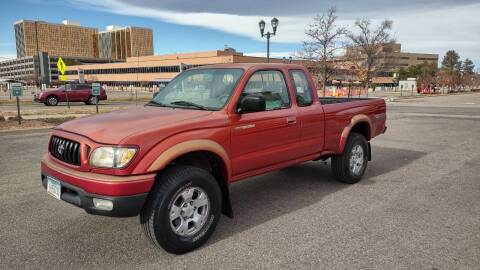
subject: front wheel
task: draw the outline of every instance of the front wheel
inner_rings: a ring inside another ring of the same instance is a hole
[[[46,101],[46,105],[49,106],[56,106],[58,103],[58,99],[57,97],[52,95],[52,96],[47,97]]]
[[[364,136],[358,133],[352,132],[348,138],[344,149],[343,153],[340,155],[333,156],[331,162],[332,172],[334,176],[337,180],[342,182],[351,184],[359,182],[362,178],[367,166],[368,160],[368,145],[367,141]]]
[[[219,220],[221,211],[221,191],[214,177],[206,171],[202,169],[190,166],[176,166],[167,169],[158,176],[155,184],[151,191],[146,203],[140,214],[140,219],[144,232],[147,236],[156,246],[164,248],[167,251],[176,254],[183,254],[199,247],[206,242],[213,232]]]

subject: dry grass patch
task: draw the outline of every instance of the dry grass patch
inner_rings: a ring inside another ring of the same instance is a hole
[[[6,121],[0,121],[0,131],[6,131],[19,130],[32,129],[49,128],[53,128],[60,124],[77,118],[73,117],[66,117],[64,118],[50,118],[33,120],[27,119],[22,119],[19,126],[17,119],[12,118]]]

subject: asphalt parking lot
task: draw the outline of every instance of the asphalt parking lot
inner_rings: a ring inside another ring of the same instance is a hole
[[[239,269],[291,268],[314,269],[479,269],[480,259],[480,93],[416,99],[388,104],[387,133],[372,140],[373,158],[362,181],[354,186],[333,181],[329,166],[319,162],[309,162],[233,184],[231,190],[235,219],[222,216],[216,231],[206,245],[195,251],[182,256],[172,255],[154,247],[143,234],[138,217],[119,219],[88,215],[82,210],[54,199],[46,193],[41,184],[39,159],[46,152],[49,130],[0,132],[0,172],[0,262],[4,269]]]

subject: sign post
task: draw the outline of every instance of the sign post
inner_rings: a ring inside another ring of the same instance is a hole
[[[70,109],[68,94],[68,90],[66,82],[66,77],[64,76],[65,72],[66,66],[64,62],[60,56],[57,63],[57,66],[58,70],[61,74],[59,77],[59,79],[65,83],[65,90],[68,109]]]
[[[22,85],[21,83],[12,83],[11,86],[11,94],[16,97],[17,111],[17,117],[19,125],[21,125],[20,104],[19,103],[19,96],[23,96]]]
[[[67,103],[68,109],[70,109],[69,98],[68,94],[69,92],[70,90],[71,92],[71,84],[66,84],[65,82],[65,90]]]
[[[11,88],[11,83],[8,83],[7,86],[9,94],[9,98],[11,101],[12,97]]]
[[[100,84],[98,83],[92,83],[92,95],[96,97],[96,113],[98,113],[98,107],[100,92]]]

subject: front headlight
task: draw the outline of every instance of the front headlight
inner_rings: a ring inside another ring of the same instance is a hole
[[[131,161],[135,154],[137,150],[134,148],[128,148],[106,147],[101,147],[94,150],[90,158],[90,166],[96,167],[113,168],[120,168],[124,167]]]

